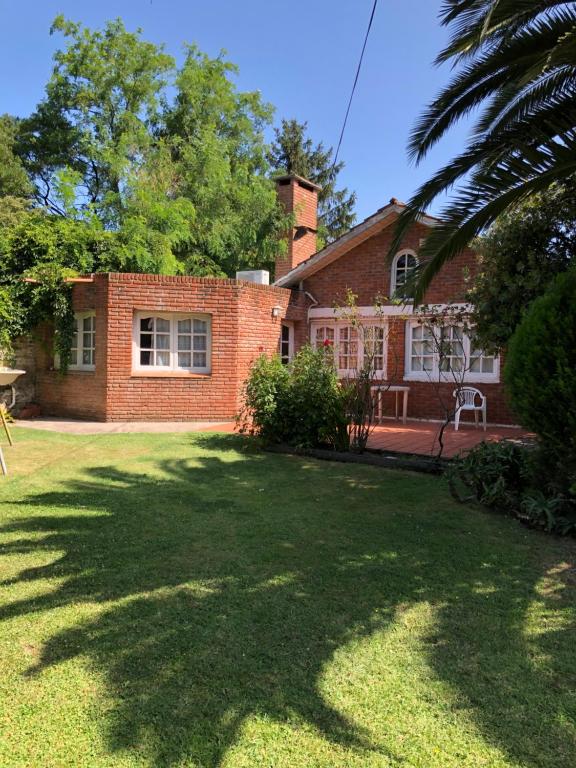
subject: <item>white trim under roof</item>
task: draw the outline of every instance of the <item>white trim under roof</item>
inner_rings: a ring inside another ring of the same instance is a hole
[[[341,306],[323,307],[319,306],[310,308],[308,314],[309,320],[322,319],[340,319],[355,315],[359,317],[373,317],[380,316],[385,317],[394,316],[399,317],[408,316],[424,320],[429,316],[451,310],[465,314],[470,314],[474,307],[468,303],[440,303],[420,306],[415,310],[412,301],[406,303],[384,304],[378,307],[374,306],[359,306],[353,309]]]
[[[300,264],[274,283],[278,287],[291,287],[331,263],[374,234],[373,230],[382,223],[382,230],[391,223],[393,214],[400,214],[405,210],[406,206],[394,202],[387,205],[351,229],[345,234]],[[424,214],[417,217],[417,222],[430,227],[438,226],[438,219]]]
[[[413,316],[413,307],[410,303],[406,305],[383,305],[379,307],[369,306],[362,306],[356,307],[353,311],[345,307],[314,307],[309,310],[309,320],[322,319],[342,319],[352,315],[360,317],[367,317],[372,318],[382,316],[382,317],[393,316]]]

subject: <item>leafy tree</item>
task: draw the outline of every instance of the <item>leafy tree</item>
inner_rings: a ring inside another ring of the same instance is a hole
[[[530,2],[515,0],[444,0],[441,13],[442,24],[452,27],[452,37],[437,59],[437,63],[451,62],[456,69],[455,75],[422,115],[411,136],[408,153],[417,161],[422,160],[455,123],[482,106],[467,148],[424,183],[412,198],[398,225],[397,236],[390,250],[393,254],[407,229],[435,198],[458,185],[454,196],[443,211],[443,222],[431,232],[422,250],[422,257],[427,262],[420,275],[416,299],[420,299],[431,280],[445,262],[453,257],[502,213],[534,193],[548,189],[552,183],[564,180],[576,170],[576,3],[557,0]]]
[[[344,166],[343,162],[333,163],[333,149],[324,147],[322,142],[315,145],[310,137],[306,135],[307,123],[283,119],[280,128],[275,128],[275,140],[270,149],[270,160],[275,171],[286,173],[294,173],[308,179],[322,187],[319,196],[319,236],[321,240],[328,243],[336,239],[349,230],[356,220],[354,209],[356,198],[355,193],[349,193],[348,188],[336,189],[337,178]]]
[[[103,31],[92,31],[59,15],[52,24],[51,33],[61,32],[67,40],[66,48],[55,53],[55,67],[46,88],[46,97],[30,120],[24,122],[22,134],[27,163],[32,172],[37,171],[38,198],[59,212],[67,212],[64,203],[69,187],[73,189],[73,204],[83,210],[89,207],[106,224],[116,224],[123,193],[133,174],[144,161],[153,141],[152,130],[159,120],[160,99],[175,61],[160,47],[140,39],[140,31],[130,34],[119,19],[107,23]]]
[[[141,32],[128,32],[120,20],[108,22],[103,30],[92,31],[59,16],[51,29],[64,35],[67,46],[55,54],[55,68],[46,90],[46,97],[32,116],[23,122],[17,148],[36,186],[36,200],[54,213],[72,218],[97,219],[106,230],[117,232],[118,258],[123,269],[197,274],[232,275],[238,268],[272,263],[278,247],[278,238],[288,222],[278,206],[269,172],[262,129],[271,121],[272,109],[255,93],[238,92],[231,80],[237,69],[221,56],[212,60],[191,46],[180,71],[162,48],[141,39]]]
[[[15,150],[16,140],[18,132],[18,121],[8,114],[0,115],[0,198],[8,196],[15,198],[27,198],[33,191],[25,169]]]
[[[237,269],[254,266],[272,266],[278,250],[278,235],[286,229],[287,221],[277,202],[274,186],[268,178],[269,168],[263,130],[271,122],[273,111],[271,105],[262,102],[259,92],[239,92],[231,79],[238,69],[221,55],[213,59],[203,54],[194,46],[188,46],[185,62],[176,77],[177,94],[173,104],[166,110],[164,131],[176,171],[175,190],[195,207],[196,223],[190,239],[180,253],[187,271],[196,274],[234,274]]]
[[[469,294],[469,298],[474,307],[472,318],[477,338],[485,349],[501,348],[505,346],[532,301],[544,293],[554,278],[576,263],[576,181],[573,177],[565,185],[555,185],[546,192],[536,194],[502,214],[485,235],[477,240],[477,248],[480,255],[480,271]]]

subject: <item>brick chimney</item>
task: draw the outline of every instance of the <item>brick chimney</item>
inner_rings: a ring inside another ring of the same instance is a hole
[[[295,174],[281,176],[276,178],[276,185],[278,198],[287,213],[293,213],[295,220],[293,228],[287,236],[288,242],[287,254],[277,256],[275,268],[275,280],[277,280],[314,254],[317,249],[317,210],[319,186]]]

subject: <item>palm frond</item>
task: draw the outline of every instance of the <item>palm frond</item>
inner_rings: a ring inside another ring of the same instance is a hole
[[[576,3],[551,0],[444,0],[441,12],[442,23],[450,26],[452,34],[448,45],[439,55],[438,62],[449,61],[459,69],[448,84],[423,113],[410,136],[409,155],[418,162],[427,155],[430,149],[460,118],[480,109],[468,146],[419,188],[400,217],[389,253],[390,257],[398,250],[407,231],[440,194],[451,194],[450,202],[444,207],[439,225],[433,229],[420,254],[424,262],[415,297],[420,300],[431,281],[446,261],[455,257],[476,236],[512,205],[530,195],[566,178],[576,171]]]

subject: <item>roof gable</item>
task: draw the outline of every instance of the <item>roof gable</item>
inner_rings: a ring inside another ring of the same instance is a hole
[[[389,204],[380,209],[333,242],[300,264],[274,283],[275,286],[287,288],[291,287],[327,266],[366,240],[372,237],[390,225],[407,206],[392,198]],[[421,224],[432,227],[437,225],[438,219],[428,215],[422,215],[416,220]]]

